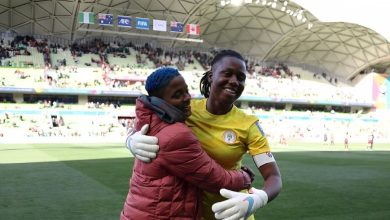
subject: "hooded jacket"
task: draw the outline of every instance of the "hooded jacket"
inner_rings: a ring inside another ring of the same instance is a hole
[[[150,124],[148,135],[157,136],[160,148],[157,158],[150,163],[145,163],[136,159],[133,168],[133,172],[130,182],[130,187],[121,215],[120,220],[177,219],[198,219],[200,215],[199,205],[201,190],[204,190],[216,193],[222,188],[227,188],[236,191],[250,187],[251,182],[250,178],[242,170],[231,171],[226,171],[203,151],[198,140],[191,130],[182,122],[175,122],[170,124],[161,120],[158,115],[137,98],[136,109],[137,120],[135,128],[137,131],[145,124]]]

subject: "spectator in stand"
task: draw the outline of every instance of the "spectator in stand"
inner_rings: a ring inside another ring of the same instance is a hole
[[[330,145],[333,145],[331,146],[335,145],[334,138],[334,134],[332,131],[330,134]]]
[[[372,132],[368,137],[367,150],[368,150],[372,151],[373,149],[374,135]]]
[[[348,132],[346,132],[344,139],[344,150],[348,151],[349,149],[349,142],[350,136]]]

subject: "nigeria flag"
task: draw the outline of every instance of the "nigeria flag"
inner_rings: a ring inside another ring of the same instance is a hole
[[[79,23],[90,24],[94,24],[94,13],[92,12],[79,12]]]

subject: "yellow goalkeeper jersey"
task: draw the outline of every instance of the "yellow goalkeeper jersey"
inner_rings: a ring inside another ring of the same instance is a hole
[[[231,111],[223,115],[216,115],[212,114],[206,110],[206,103],[207,99],[200,100],[192,100],[191,104],[192,114],[187,120],[186,123],[196,135],[202,146],[209,156],[219,163],[224,169],[237,169],[241,167],[241,161],[243,156],[247,151],[251,156],[271,151],[267,140],[256,116],[246,114],[246,113],[234,106]],[[204,219],[214,219],[214,214],[210,208],[214,203],[225,200],[221,195],[203,192],[203,205],[202,209]]]

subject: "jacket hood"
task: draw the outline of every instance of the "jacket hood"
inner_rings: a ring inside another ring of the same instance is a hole
[[[163,124],[172,124],[176,122],[184,122],[186,118],[183,112],[178,109],[170,104],[159,98],[151,96],[141,95],[136,101],[136,110],[137,122],[135,128],[139,131],[144,124],[149,124],[151,129],[154,125],[158,124],[162,125]],[[157,123],[161,121],[166,123]]]

